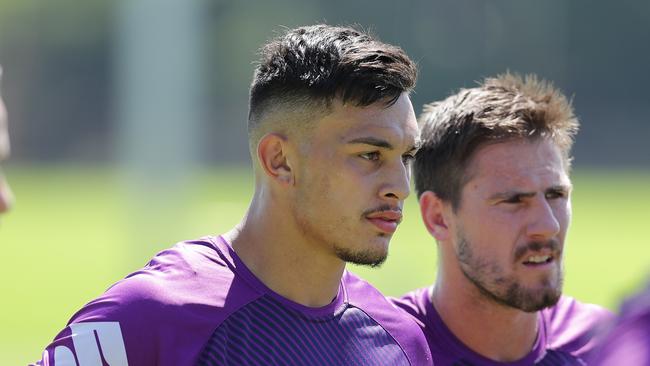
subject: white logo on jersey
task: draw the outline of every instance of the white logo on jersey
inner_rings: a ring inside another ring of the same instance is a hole
[[[64,346],[57,346],[54,351],[54,366],[102,366],[102,356],[106,363],[111,366],[128,366],[126,352],[119,323],[117,322],[87,322],[73,324],[69,326],[72,332],[72,338],[77,357],[79,364],[77,364],[72,350]]]

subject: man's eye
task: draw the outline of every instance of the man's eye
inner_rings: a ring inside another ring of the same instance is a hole
[[[522,202],[521,199],[522,198],[518,195],[517,195],[510,197],[502,201],[502,203],[511,204],[517,204]]]
[[[566,196],[566,193],[561,191],[550,191],[552,192],[547,192],[545,195],[546,199],[555,199],[562,198]]]
[[[379,160],[380,156],[380,153],[378,152],[369,152],[358,155],[362,158],[371,161],[375,161]]]

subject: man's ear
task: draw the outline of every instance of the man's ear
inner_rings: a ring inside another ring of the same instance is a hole
[[[444,241],[450,239],[450,232],[445,211],[446,205],[433,191],[426,191],[421,194],[419,201],[421,215],[426,228],[431,235],[438,241]]]
[[[294,175],[288,157],[289,149],[287,137],[276,133],[268,133],[261,138],[257,147],[257,154],[261,168],[270,179],[280,183],[290,185],[294,183]]]

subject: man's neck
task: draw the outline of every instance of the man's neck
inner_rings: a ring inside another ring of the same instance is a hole
[[[518,360],[526,356],[532,349],[538,335],[538,312],[528,313],[499,304],[481,294],[476,293],[468,294],[471,289],[454,286],[437,281],[431,300],[438,313],[451,332],[469,348],[487,358],[501,362],[510,362]]]
[[[300,232],[287,223],[288,216],[266,212],[251,205],[248,213],[239,225],[224,235],[242,261],[255,276],[268,287],[285,298],[309,307],[321,307],[330,303],[337,295],[342,274],[346,264],[321,245],[314,245],[308,242]]]

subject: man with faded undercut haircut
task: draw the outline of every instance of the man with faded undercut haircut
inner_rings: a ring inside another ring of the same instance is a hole
[[[42,363],[46,365],[233,365],[431,365],[431,357],[423,333],[416,323],[366,282],[345,270],[346,261],[376,267],[386,259],[389,242],[400,221],[403,202],[409,193],[409,164],[417,148],[419,135],[416,118],[409,97],[416,80],[416,67],[400,48],[383,43],[353,28],[319,25],[292,29],[265,45],[251,85],[248,126],[250,148],[255,172],[255,192],[244,219],[228,233],[180,243],[158,254],[146,267],[128,276],[73,316],[69,324],[45,351]]]
[[[610,313],[599,306],[584,304],[562,294],[563,262],[566,235],[571,217],[570,152],[578,122],[568,101],[557,89],[533,76],[523,78],[511,73],[483,80],[476,88],[464,89],[442,101],[426,105],[420,121],[422,144],[414,165],[414,178],[424,224],[438,244],[438,271],[434,286],[410,292],[396,302],[416,319],[427,336],[435,365],[582,365],[595,344],[594,335],[596,328],[610,317]]]

